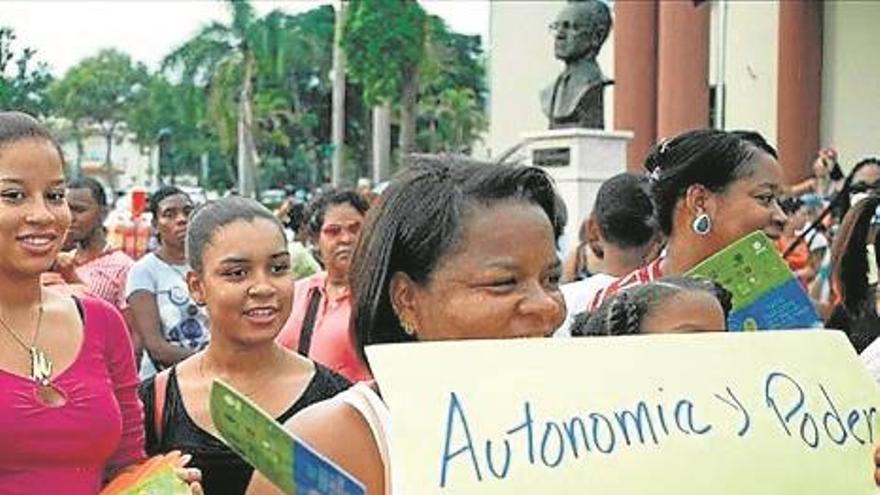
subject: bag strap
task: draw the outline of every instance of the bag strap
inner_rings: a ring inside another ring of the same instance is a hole
[[[156,436],[157,445],[161,443],[164,412],[166,394],[169,375],[169,370],[167,369],[157,373],[154,382],[154,390],[155,394],[154,401],[154,429]]]
[[[320,304],[322,295],[318,288],[312,288],[309,293],[309,301],[307,310],[300,333],[298,352],[302,355],[307,357],[309,353],[318,308]]]

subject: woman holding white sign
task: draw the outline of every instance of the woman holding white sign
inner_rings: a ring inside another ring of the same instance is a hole
[[[370,344],[420,341],[492,338],[547,337],[561,322],[566,312],[558,286],[561,268],[554,244],[563,226],[558,224],[554,188],[548,176],[541,169],[487,164],[454,163],[447,158],[411,166],[390,186],[375,211],[371,211],[352,266],[355,300],[353,323],[360,353]],[[364,483],[369,494],[390,494],[394,485],[388,461],[388,413],[376,388],[363,383],[333,399],[306,409],[287,422],[289,429]],[[264,479],[255,477],[248,494],[280,493]]]

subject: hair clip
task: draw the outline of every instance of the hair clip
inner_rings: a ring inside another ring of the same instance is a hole
[[[660,143],[659,150],[659,154],[663,154],[667,152],[670,144],[670,139],[666,138]]]

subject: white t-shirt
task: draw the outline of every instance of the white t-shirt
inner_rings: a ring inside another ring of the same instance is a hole
[[[567,313],[565,320],[559,328],[554,334],[554,337],[570,337],[571,333],[570,328],[576,314],[580,313],[587,310],[589,304],[600,290],[610,285],[617,277],[601,273],[597,273],[583,280],[562,285],[560,288],[566,305]]]
[[[176,265],[167,263],[153,253],[149,253],[136,262],[129,271],[125,292],[127,300],[136,291],[145,291],[155,295],[158,309],[162,334],[169,343],[195,351],[204,348],[210,340],[210,335],[207,314],[191,299],[184,275],[190,270],[188,265]],[[141,380],[145,379],[154,374],[156,370],[152,361],[145,353],[141,368]]]

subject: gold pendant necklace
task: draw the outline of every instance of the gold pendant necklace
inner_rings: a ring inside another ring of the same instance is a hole
[[[13,337],[16,342],[29,352],[31,360],[31,379],[38,384],[44,386],[49,386],[53,365],[51,359],[40,349],[36,346],[39,335],[43,313],[43,305],[41,300],[38,311],[37,323],[33,339],[30,345],[26,344],[3,318],[0,318],[0,325]]]
[[[30,348],[31,362],[31,378],[36,382],[43,386],[49,386],[53,366],[52,362],[43,351],[33,346]]]

